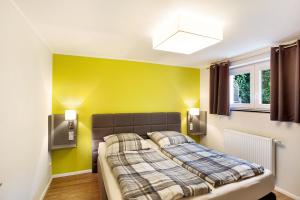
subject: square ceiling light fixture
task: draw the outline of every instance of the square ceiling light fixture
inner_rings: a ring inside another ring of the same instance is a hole
[[[191,54],[207,47],[215,44],[223,40],[223,35],[222,26],[219,24],[184,16],[179,16],[174,20],[172,20],[160,27],[160,29],[154,34],[153,41],[153,49],[159,50],[179,53],[186,54]]]

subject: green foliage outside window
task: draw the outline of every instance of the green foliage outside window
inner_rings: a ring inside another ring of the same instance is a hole
[[[235,91],[239,91],[238,92],[239,103],[250,103],[250,73],[245,73],[247,74],[243,74],[235,75],[234,78],[234,85]]]
[[[270,70],[265,70],[261,72],[262,74],[261,73],[262,81],[262,104],[270,104]]]

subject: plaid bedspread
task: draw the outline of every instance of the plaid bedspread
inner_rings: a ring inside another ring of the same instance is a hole
[[[163,153],[185,168],[204,179],[215,187],[234,182],[251,177],[264,173],[264,168],[257,164],[248,162],[248,161],[224,154],[195,143],[184,143],[186,144],[175,145],[169,146],[161,149]]]
[[[114,175],[117,179],[120,185],[122,195],[124,199],[149,200],[171,200],[208,193],[210,190],[204,180],[180,166],[173,161],[163,157],[157,151],[150,149],[151,150],[129,151],[122,152],[115,154],[107,155],[108,163],[112,169]]]

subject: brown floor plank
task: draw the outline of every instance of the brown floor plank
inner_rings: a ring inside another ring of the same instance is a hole
[[[277,200],[294,200],[292,198],[288,197],[285,195],[279,192],[275,191],[273,192],[276,194]]]
[[[47,200],[100,200],[100,193],[98,185],[98,179],[97,174],[88,173],[84,174],[83,174],[65,177],[55,178],[53,179],[51,184],[44,199]],[[294,200],[276,191],[274,191],[277,197],[277,200]]]
[[[98,186],[98,179],[97,174],[88,173],[86,174],[76,175],[72,176],[56,178],[53,179],[50,186],[44,199],[47,200],[70,200],[68,199],[77,200],[99,200],[100,198],[100,194]]]

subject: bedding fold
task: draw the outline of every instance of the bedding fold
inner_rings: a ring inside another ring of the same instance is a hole
[[[121,189],[122,195],[124,199],[149,200],[153,199],[173,200],[185,197],[194,196],[208,193],[210,189],[204,180],[180,166],[173,161],[161,156],[156,150],[150,149],[149,150],[131,151],[126,151],[108,155],[106,156],[108,163],[119,183]]]
[[[209,183],[215,187],[221,186],[230,183],[235,182],[255,176],[259,175],[264,173],[264,168],[260,165],[235,157],[227,155],[223,153],[210,149],[198,144],[194,143],[185,143],[181,144],[168,146],[161,148],[161,151],[167,156],[186,169],[202,178]]]

